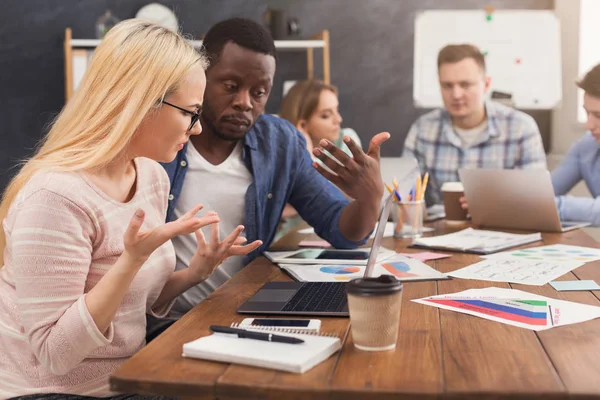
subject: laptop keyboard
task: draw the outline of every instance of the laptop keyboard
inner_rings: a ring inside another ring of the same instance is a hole
[[[284,307],[282,311],[327,312],[338,312],[343,310],[347,302],[346,292],[345,288],[346,284],[341,282],[310,282],[304,284],[292,298],[288,302]]]

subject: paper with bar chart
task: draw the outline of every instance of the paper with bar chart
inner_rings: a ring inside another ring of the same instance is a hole
[[[348,281],[353,279],[363,277],[366,266],[352,265],[308,265],[286,264],[279,264],[279,267],[283,269],[299,281],[322,282]],[[436,280],[441,279],[449,279],[446,275],[436,270],[420,261],[401,256],[394,256],[375,266],[373,273],[373,278],[385,274],[392,275],[402,281]]]
[[[444,309],[468,314],[490,320],[537,331],[545,330],[558,326],[582,322],[600,317],[600,307],[549,298],[518,290],[493,287],[481,289],[472,289],[457,293],[433,296],[425,298],[411,300],[415,302]]]

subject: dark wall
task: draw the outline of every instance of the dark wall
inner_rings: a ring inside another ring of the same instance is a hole
[[[553,0],[346,0],[159,0],[175,11],[184,31],[198,38],[214,23],[233,16],[242,16],[260,20],[268,4],[285,5],[289,15],[299,18],[304,34],[310,34],[329,28],[331,37],[331,81],[339,87],[343,125],[354,128],[360,135],[365,146],[376,132],[391,131],[392,138],[381,151],[386,156],[400,156],[405,136],[413,120],[426,111],[414,109],[412,98],[412,80],[414,25],[414,11],[425,9],[473,9],[491,5],[504,9],[553,9]],[[148,0],[2,0],[0,15],[0,119],[3,123],[0,128],[0,191],[4,189],[19,160],[29,155],[51,119],[59,112],[64,103],[64,62],[62,47],[65,27],[72,27],[74,38],[93,38],[96,19],[108,8],[121,19],[131,18]],[[274,91],[268,103],[268,112],[276,112],[281,99],[282,79],[305,79],[305,53],[285,53],[280,55]],[[548,146],[550,130],[550,111],[533,112]],[[320,51],[316,51],[316,63],[321,62]],[[321,68],[315,70],[320,77]]]

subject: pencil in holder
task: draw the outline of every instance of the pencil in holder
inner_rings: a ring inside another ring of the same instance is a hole
[[[392,215],[394,226],[394,237],[399,238],[411,238],[420,237],[423,232],[423,215],[425,208],[425,204],[423,200],[417,201],[396,201],[393,206]]]

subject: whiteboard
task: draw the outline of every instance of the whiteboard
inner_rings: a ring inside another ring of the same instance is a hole
[[[514,107],[532,109],[551,109],[559,105],[561,98],[561,56],[559,20],[552,11],[528,10],[499,10],[488,14],[483,10],[430,10],[417,13],[415,20],[414,75],[413,96],[416,107],[433,108],[443,106],[437,72],[437,56],[440,49],[449,44],[469,43],[478,47],[485,56],[487,73],[491,78],[491,86],[487,96],[494,90],[511,94]]]

